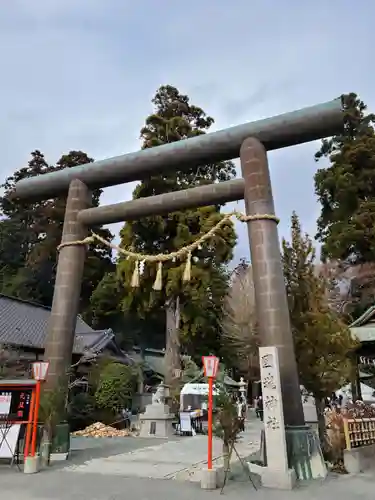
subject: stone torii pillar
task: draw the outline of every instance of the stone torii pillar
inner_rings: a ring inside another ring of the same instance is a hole
[[[279,351],[280,376],[283,398],[284,421],[289,425],[304,425],[304,419],[296,360],[290,322],[288,305],[283,273],[276,220],[268,219],[253,220],[247,221],[254,285],[258,328],[262,346],[277,346]],[[248,138],[242,144],[240,152],[241,167],[245,185],[245,193],[244,197],[247,215],[267,214],[271,216],[275,214],[274,204],[266,150],[259,140],[252,138]]]
[[[44,358],[50,362],[48,375],[45,388],[52,390],[56,389],[61,390],[63,396],[68,382],[67,378],[70,368],[79,304],[86,249],[85,245],[65,245],[71,242],[83,240],[87,235],[88,228],[78,220],[79,211],[90,208],[92,201],[92,195],[86,185],[76,178],[70,183],[67,200],[62,237],[61,248],[59,254],[53,300],[50,319],[48,326]]]

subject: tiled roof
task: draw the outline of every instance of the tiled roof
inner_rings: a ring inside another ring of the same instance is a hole
[[[40,348],[44,347],[47,331],[47,327],[50,314],[50,309],[36,304],[0,294],[0,343],[5,343],[17,346]],[[82,353],[85,349],[89,348],[99,341],[103,336],[104,331],[95,331],[79,317],[77,317],[76,330],[76,335],[74,345],[73,352],[78,353]]]
[[[361,343],[368,342],[375,342],[375,324],[374,320],[375,312],[375,306],[372,306],[368,309],[358,318],[351,324],[348,326],[351,332]]]

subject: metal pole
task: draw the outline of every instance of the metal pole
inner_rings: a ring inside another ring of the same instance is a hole
[[[243,179],[237,179],[235,180],[202,186],[160,195],[153,196],[110,205],[86,209],[79,212],[78,217],[79,222],[89,227],[91,226],[125,221],[130,220],[134,220],[156,214],[161,215],[183,209],[222,204],[243,199],[244,195],[244,183]]]
[[[46,384],[46,390],[58,389],[62,391],[61,399],[67,388],[67,376],[70,366],[77,319],[86,248],[82,245],[63,246],[59,253],[52,308],[48,326],[47,340],[45,348],[44,359],[50,362]],[[77,180],[72,181],[69,190],[66,207],[62,238],[62,244],[84,239],[87,235],[87,229],[78,221],[77,216],[79,211],[89,207],[91,203],[91,194],[87,187],[81,181]]]
[[[256,137],[263,143],[267,150],[273,150],[327,137],[340,132],[343,127],[342,105],[341,98],[321,104],[273,117],[180,141],[88,164],[65,169],[19,181],[15,188],[15,196],[19,198],[41,199],[48,198],[67,192],[70,182],[74,179],[81,179],[90,189],[110,186],[138,180],[165,171],[177,169],[181,170],[219,161],[237,158],[242,142],[248,137]]]
[[[255,294],[255,302],[259,332],[262,346],[277,346],[279,357],[281,387],[283,403],[285,425],[304,425],[304,417],[293,341],[290,323],[288,306],[282,267],[277,226],[275,220],[252,220],[247,223],[248,229]],[[241,167],[245,185],[245,202],[247,215],[264,214],[274,215],[275,212],[266,149],[256,138],[248,138],[243,143],[240,151]]]
[[[208,397],[208,470],[212,470],[213,466],[213,428],[212,430],[213,424],[213,377],[208,377],[209,390]]]
[[[34,415],[32,431],[31,452],[31,457],[34,457],[36,453],[36,445],[37,439],[38,423],[39,411],[40,401],[41,387],[41,383],[39,379],[36,384],[35,400]]]
[[[35,406],[36,388],[32,390],[30,405],[30,412],[28,421],[26,427],[25,439],[24,450],[24,458],[28,457],[29,455],[29,451],[31,444],[31,439],[33,427]]]

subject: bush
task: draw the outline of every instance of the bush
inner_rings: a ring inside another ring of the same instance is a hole
[[[132,398],[136,390],[137,374],[132,367],[126,366],[115,362],[111,362],[104,366],[104,367],[100,374],[98,384],[95,393],[95,400],[98,408],[106,410],[113,414],[117,414],[124,408],[130,406]]]
[[[95,397],[91,394],[84,392],[80,392],[82,393],[75,394],[69,404],[68,409],[68,420],[70,428],[72,432],[83,429],[92,424],[96,422],[97,418],[96,406]]]

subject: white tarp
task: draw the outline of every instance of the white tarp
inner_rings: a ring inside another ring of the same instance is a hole
[[[10,426],[0,424],[0,459],[13,459],[16,449],[20,431],[21,425],[19,424],[14,424]]]
[[[365,401],[371,402],[375,404],[374,389],[367,385],[363,383],[360,384],[362,399]],[[352,398],[351,385],[352,384],[349,384],[336,391],[336,395],[339,396],[341,395],[345,398]]]
[[[183,387],[180,394],[183,395],[195,395],[208,396],[208,393],[209,385],[205,383],[188,383],[183,386]],[[215,390],[215,386],[212,393],[217,396],[218,392]]]

